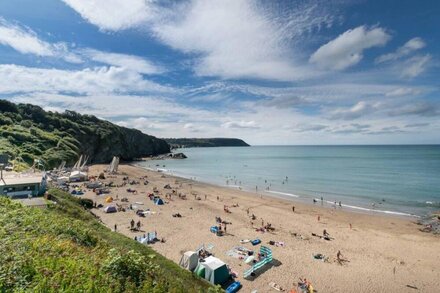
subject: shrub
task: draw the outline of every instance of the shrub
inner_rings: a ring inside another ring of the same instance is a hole
[[[93,207],[93,200],[85,198],[81,198],[79,201],[80,204],[87,209],[92,209]]]

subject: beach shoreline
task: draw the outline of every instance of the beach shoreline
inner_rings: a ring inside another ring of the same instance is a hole
[[[131,210],[109,214],[104,213],[103,208],[91,210],[112,230],[117,224],[117,231],[131,238],[139,237],[146,232],[158,231],[158,238],[164,238],[165,242],[152,244],[152,248],[166,257],[178,263],[183,252],[196,249],[202,244],[212,244],[214,254],[230,266],[238,275],[238,279],[243,285],[243,293],[256,289],[260,292],[272,292],[267,283],[274,282],[289,290],[300,277],[309,279],[319,292],[414,292],[408,285],[415,286],[425,292],[435,292],[440,285],[440,273],[438,269],[440,244],[437,236],[420,232],[413,218],[376,214],[353,212],[343,208],[325,208],[317,204],[299,202],[267,195],[257,196],[248,192],[173,176],[132,165],[120,165],[120,175],[110,176],[105,181],[120,184],[125,176],[141,182],[137,185],[111,188],[109,194],[98,196],[89,190],[83,196],[105,206],[116,204],[126,207],[131,204],[139,209],[150,209],[151,214],[141,219]],[[234,246],[245,246],[250,249],[259,249],[248,244],[240,244],[240,240],[260,238],[263,244],[273,249],[274,264],[250,280],[243,278],[243,272],[249,266],[242,261],[227,254]],[[225,236],[219,237],[209,231],[211,226],[216,225],[215,217],[219,217],[231,223]],[[151,202],[147,196],[155,188],[166,203],[158,206]],[[129,230],[131,220],[140,221],[143,232],[136,233]],[[89,175],[96,176],[104,170],[104,165],[90,166]],[[340,265],[334,260],[339,250],[350,262]],[[255,231],[269,222],[275,231],[259,232]],[[318,253],[325,255],[330,262],[317,261],[311,256]],[[334,240],[326,241],[321,238],[324,228]],[[268,245],[270,241],[286,244],[281,247]],[[104,202],[107,196],[112,196],[116,202],[110,203]],[[168,184],[177,193],[169,197],[171,190],[164,188]],[[178,193],[185,194],[186,200],[176,197]],[[126,192],[128,188],[136,189],[136,194]],[[181,218],[171,217],[177,213],[182,214]],[[142,184],[142,180],[149,180],[147,185]],[[231,213],[223,211],[226,205]],[[256,216],[254,221],[249,218],[252,214]],[[125,196],[129,202],[120,201]]]
[[[186,176],[182,174],[177,174],[171,171],[162,171],[166,169],[148,167],[139,165],[139,162],[131,162],[126,164],[128,165],[152,172],[160,172],[174,178],[190,180],[196,183],[210,185],[215,187],[231,189],[232,190],[239,190],[246,193],[250,196],[261,196],[287,201],[294,205],[295,203],[327,209],[335,209],[342,210],[341,207],[346,212],[376,216],[394,217],[412,220],[417,220],[423,217],[415,214],[414,214],[370,208],[358,206],[348,205],[344,203],[339,206],[338,202],[335,203],[324,199],[323,203],[319,198],[316,198],[317,202],[313,203],[308,202],[311,198],[280,191],[266,190],[264,189],[258,192],[251,191],[251,188],[237,185],[222,185],[211,182],[199,180],[195,177],[190,176]],[[164,158],[160,160],[167,160],[170,158]],[[153,158],[152,160],[157,160]]]

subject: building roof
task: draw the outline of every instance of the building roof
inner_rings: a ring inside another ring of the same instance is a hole
[[[23,185],[28,184],[37,184],[42,182],[43,178],[43,176],[27,176],[25,177],[8,177],[1,179],[0,180],[0,186]]]

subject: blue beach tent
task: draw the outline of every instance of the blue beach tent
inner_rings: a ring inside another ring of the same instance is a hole
[[[154,203],[157,205],[164,205],[164,203],[162,199],[160,198],[156,198],[158,199],[155,199]]]

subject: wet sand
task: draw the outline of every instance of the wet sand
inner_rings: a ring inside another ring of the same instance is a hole
[[[143,218],[139,217],[131,210],[109,214],[104,213],[102,208],[92,211],[102,219],[104,224],[113,229],[116,223],[119,232],[131,238],[141,236],[144,232],[131,232],[130,220],[141,221],[141,230],[148,232],[157,231],[158,238],[164,238],[167,242],[151,244],[152,248],[166,257],[178,263],[183,252],[196,249],[202,244],[213,244],[213,254],[229,265],[238,275],[237,280],[243,284],[242,292],[250,292],[256,288],[259,292],[278,292],[267,285],[272,281],[289,290],[302,278],[307,278],[318,292],[440,292],[440,237],[418,231],[420,227],[414,223],[416,219],[358,213],[340,208],[324,208],[319,204],[306,204],[249,192],[197,182],[127,165],[120,165],[118,175],[109,177],[102,181],[121,184],[123,176],[127,176],[132,180],[140,181],[140,185],[129,185],[111,188],[109,194],[98,196],[88,190],[84,196],[106,206],[105,199],[109,195],[116,199],[115,203],[127,207],[130,203],[140,209],[149,209],[154,213]],[[242,246],[257,251],[261,245],[241,244],[239,240],[261,238],[262,244],[272,249],[274,261],[254,277],[247,280],[243,278],[243,272],[250,267],[244,261],[227,255],[234,246]],[[210,227],[216,224],[216,215],[229,222],[226,235],[220,237],[210,232]],[[155,205],[147,196],[155,186],[166,205]],[[334,240],[328,241],[312,236],[312,232],[321,236],[325,228]],[[271,232],[256,232],[261,225],[270,223],[276,229]],[[95,165],[90,168],[89,175],[97,175],[107,166]],[[173,190],[186,195],[186,201],[173,194],[170,200],[165,195]],[[348,261],[341,265],[335,260],[338,249]],[[322,253],[329,258],[328,262],[313,259],[312,254]],[[271,241],[284,242],[285,247],[278,247],[267,243]],[[127,193],[126,188],[137,189],[137,194]],[[247,212],[249,208],[249,215],[255,214],[256,218],[252,224]],[[148,185],[143,185],[144,180],[138,179],[147,175]],[[224,212],[224,205],[228,205],[231,213]],[[128,197],[128,203],[121,202],[122,197]],[[182,218],[171,217],[176,213],[180,213]],[[172,190],[163,188],[167,183],[171,186]],[[293,232],[304,237],[294,237]]]

